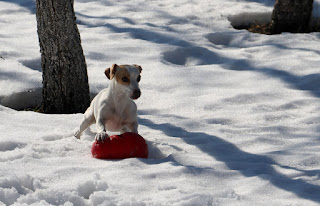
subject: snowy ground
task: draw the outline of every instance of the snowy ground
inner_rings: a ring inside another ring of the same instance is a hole
[[[40,56],[36,28],[34,0],[0,0],[0,205],[195,205],[320,205],[320,112],[319,33],[266,36],[233,29],[230,24],[240,24],[255,20],[262,22],[269,20],[274,1],[264,0],[221,0],[211,1],[175,0],[133,0],[110,1],[104,0],[75,0],[75,8],[88,68],[90,88],[93,95],[109,85],[103,70],[113,64],[140,64],[143,68],[141,84],[142,96],[137,102],[139,113],[139,133],[149,141],[150,159],[135,158],[115,161],[99,160],[91,157],[90,149],[95,133],[94,126],[79,140],[71,136],[81,121],[82,114],[66,115],[50,115],[14,110],[41,102],[41,75]],[[315,1],[315,16],[319,13],[319,1]]]

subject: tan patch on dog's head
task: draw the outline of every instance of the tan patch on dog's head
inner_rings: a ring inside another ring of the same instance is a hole
[[[130,74],[125,65],[121,65],[117,67],[117,70],[115,74],[116,81],[120,84],[127,86],[130,85]]]
[[[133,64],[135,65],[121,65],[113,64],[112,67],[106,69],[105,71],[105,75],[111,80],[114,78],[119,83],[126,86],[130,85],[131,78],[129,70],[135,68],[137,69],[140,74],[142,71],[142,67],[139,65]],[[138,82],[140,81],[140,77],[139,75],[137,80]]]
[[[105,71],[105,76],[106,74],[107,78],[111,80],[115,75],[116,71],[118,67],[118,65],[117,64],[113,64],[111,68],[107,68]]]

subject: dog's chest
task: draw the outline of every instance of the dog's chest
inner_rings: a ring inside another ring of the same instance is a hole
[[[123,113],[119,114],[115,112],[112,112],[105,123],[105,126],[106,130],[111,131],[118,131],[122,129],[127,123],[128,115],[125,114],[127,113]]]

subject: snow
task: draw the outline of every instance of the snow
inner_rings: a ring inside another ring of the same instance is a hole
[[[95,95],[109,84],[103,72],[114,63],[121,64],[139,64],[143,68],[141,84],[142,96],[136,102],[138,106],[139,132],[148,142],[150,154],[148,159],[101,160],[92,158],[90,149],[94,139],[95,126],[86,131],[80,141],[72,136],[82,118],[82,114],[62,115],[51,115],[13,110],[40,104],[42,82],[40,56],[36,26],[35,0],[20,0],[8,1],[2,0],[0,7],[0,205],[201,205],[320,205],[320,116],[319,33],[301,34],[285,34],[270,36],[250,33],[245,30],[234,30],[231,25],[269,21],[274,1],[268,0],[225,0],[207,1],[179,0],[175,1],[163,0],[106,1],[76,0],[74,5],[87,64],[91,95]],[[320,1],[316,0],[314,14],[316,20]]]

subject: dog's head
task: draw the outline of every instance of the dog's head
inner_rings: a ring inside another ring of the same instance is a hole
[[[139,86],[140,78],[141,78],[140,74],[142,70],[141,66],[137,65],[120,65],[114,64],[109,68],[105,70],[105,74],[108,78],[108,79],[112,80],[114,79],[119,86],[124,89],[131,99],[137,99],[141,96],[141,92]]]

